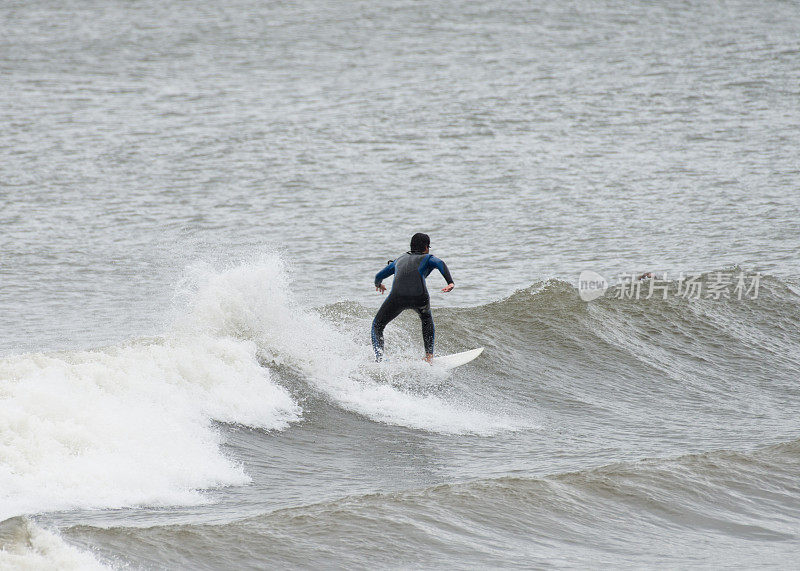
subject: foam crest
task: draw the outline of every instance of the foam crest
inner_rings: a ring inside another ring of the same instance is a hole
[[[300,410],[285,390],[271,381],[267,370],[259,366],[252,343],[200,335],[190,339],[143,342],[101,350],[54,354],[27,354],[0,359],[0,517],[56,509],[182,504],[203,501],[199,488],[247,483],[248,476],[220,452],[221,438],[211,421],[215,420],[279,430],[298,417]]]
[[[90,554],[67,544],[57,535],[36,525],[25,518],[16,517],[0,523],[0,568],[5,569],[28,570],[57,569],[65,571],[96,571],[108,569]]]

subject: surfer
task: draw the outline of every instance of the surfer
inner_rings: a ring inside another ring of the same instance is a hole
[[[416,233],[411,239],[410,250],[391,262],[375,276],[375,287],[382,295],[387,288],[380,282],[391,275],[395,275],[390,293],[379,309],[373,321],[371,333],[373,347],[378,361],[382,360],[384,349],[384,327],[406,309],[413,309],[419,314],[422,324],[422,332],[426,355],[424,359],[430,363],[433,357],[434,339],[434,325],[430,307],[430,300],[426,285],[425,279],[434,269],[438,269],[448,284],[441,292],[450,292],[455,286],[445,262],[430,254],[430,237],[423,233]]]

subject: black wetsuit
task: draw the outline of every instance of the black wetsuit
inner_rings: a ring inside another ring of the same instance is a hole
[[[425,279],[434,268],[438,269],[448,283],[453,283],[449,270],[443,261],[430,254],[426,254],[407,252],[391,262],[375,276],[375,284],[377,288],[386,277],[395,274],[390,294],[381,306],[372,324],[371,338],[377,361],[382,359],[384,348],[383,332],[386,325],[406,309],[414,309],[421,318],[423,339],[426,353],[433,353],[434,341],[434,326]]]

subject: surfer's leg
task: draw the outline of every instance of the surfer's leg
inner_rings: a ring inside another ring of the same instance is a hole
[[[384,336],[383,334],[385,326],[402,312],[406,308],[390,295],[383,303],[379,309],[372,323],[371,335],[373,348],[374,349],[377,361],[381,361],[384,353]]]
[[[435,328],[429,303],[423,306],[415,308],[421,319],[423,340],[426,354],[426,360],[430,360],[433,355]]]

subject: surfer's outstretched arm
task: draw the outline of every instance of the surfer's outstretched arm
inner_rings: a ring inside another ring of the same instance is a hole
[[[446,281],[448,285],[440,291],[449,292],[454,288],[454,282],[447,266],[444,261],[432,255],[431,255],[427,261],[427,265],[428,267],[426,275],[430,273],[434,268],[438,269]]]
[[[387,278],[395,273],[395,265],[394,261],[390,261],[387,266],[378,272],[375,277],[374,283],[376,290],[382,293],[386,290],[386,287],[381,284],[382,280]]]

